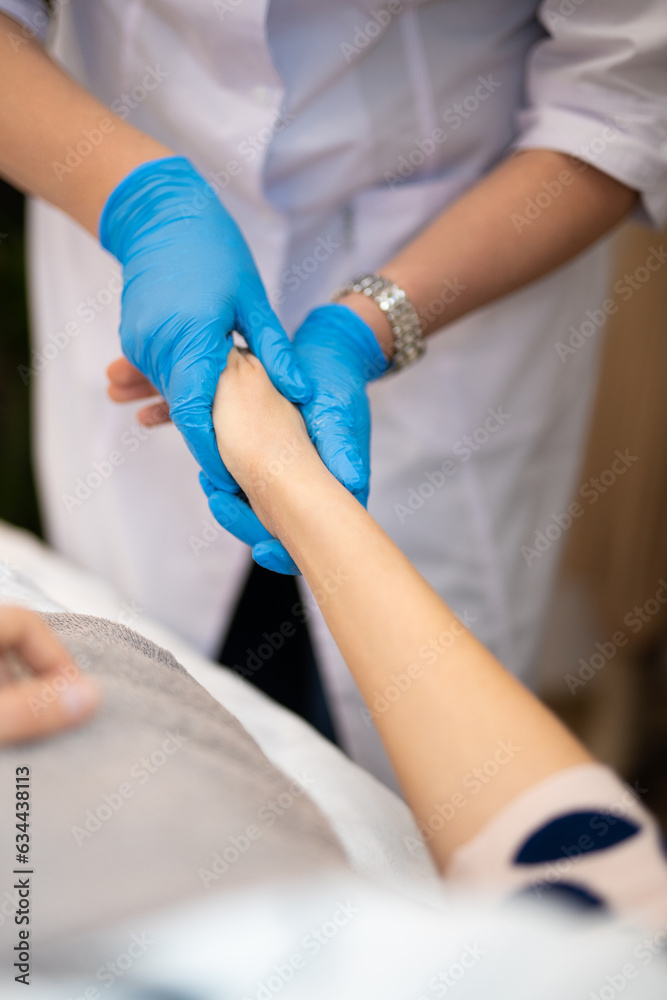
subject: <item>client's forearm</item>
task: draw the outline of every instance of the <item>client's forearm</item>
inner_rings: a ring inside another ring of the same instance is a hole
[[[261,515],[265,515],[296,561],[313,591],[321,595],[321,608],[328,625],[368,705],[408,801],[419,823],[427,827],[438,805],[464,799],[466,806],[457,810],[430,843],[437,863],[443,868],[454,849],[474,835],[506,802],[547,775],[572,765],[589,761],[589,755],[541,703],[524,689],[464,627],[361,506],[323,467],[315,456],[269,480],[266,492],[257,502]]]
[[[542,778],[569,766],[589,761],[587,753],[545,708],[502,668],[492,655],[468,632],[355,499],[324,467],[295,408],[274,389],[256,358],[232,350],[216,396],[212,417],[222,458],[268,531],[282,539],[320,601],[324,617],[363,695],[417,821],[425,828],[442,805],[454,804],[454,814],[429,843],[437,864],[443,869],[454,849],[474,836],[507,802]]]

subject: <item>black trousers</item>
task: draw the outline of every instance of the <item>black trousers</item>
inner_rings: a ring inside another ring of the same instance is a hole
[[[301,716],[334,743],[338,742],[324,691],[295,578],[268,571],[252,562],[227,633],[223,641],[218,660],[244,677],[273,699]]]

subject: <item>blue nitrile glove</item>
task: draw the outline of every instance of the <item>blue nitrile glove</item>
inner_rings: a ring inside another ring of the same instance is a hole
[[[100,222],[100,241],[123,265],[124,282],[120,335],[123,352],[167,400],[171,417],[206,474],[217,487],[231,492],[239,489],[222,463],[216,444],[211,415],[214,394],[232,344],[231,330],[238,330],[264,366],[275,387],[295,403],[309,400],[312,391],[301,374],[291,344],[270,306],[253,258],[240,230],[205,179],[183,157],[170,157],[145,163],[126,176],[108,198]],[[257,540],[267,535],[256,518]]]
[[[332,474],[366,506],[368,496],[370,472],[370,409],[365,385],[387,372],[388,363],[372,330],[354,311],[344,305],[330,304],[315,308],[307,317],[295,334],[293,345],[301,370],[312,386],[312,398],[301,407],[308,431],[323,461]]]
[[[370,414],[366,388],[367,383],[383,374],[387,370],[388,364],[370,327],[346,306],[332,304],[319,307],[311,312],[296,333],[293,343],[301,370],[314,388],[312,399],[300,407],[310,435],[328,469],[365,505],[368,497],[369,481]],[[285,561],[283,546],[266,532],[266,538],[253,546],[253,557],[261,566],[280,572],[294,572],[294,563]],[[246,514],[229,504],[229,499],[210,489],[209,502],[212,512],[222,525],[231,529],[235,517],[241,525]]]
[[[280,542],[272,536],[259,520],[248,504],[239,495],[216,489],[203,472],[199,472],[200,483],[208,499],[209,507],[218,523],[240,540],[251,546],[253,559],[266,568],[287,575],[300,575],[300,571]],[[261,557],[267,545],[270,545],[268,563],[257,557],[257,551]]]

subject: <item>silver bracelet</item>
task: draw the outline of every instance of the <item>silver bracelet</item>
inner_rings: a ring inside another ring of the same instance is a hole
[[[394,346],[394,353],[389,371],[396,371],[417,360],[422,356],[426,348],[419,317],[414,307],[402,289],[390,280],[377,274],[361,274],[346,282],[332,297],[332,301],[337,302],[343,297],[352,293],[361,293],[372,299],[387,317],[392,331]]]

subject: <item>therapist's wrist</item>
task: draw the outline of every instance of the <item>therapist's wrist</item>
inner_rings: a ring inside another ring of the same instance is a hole
[[[90,195],[94,203],[91,207],[92,217],[95,221],[94,227],[87,226],[99,237],[100,225],[104,211],[109,199],[130,174],[144,165],[176,155],[167,147],[124,122],[118,124],[114,116],[109,116],[115,133],[120,133],[115,144],[110,143],[106,144],[106,158],[89,184]]]
[[[105,140],[75,169],[77,198],[76,210],[72,211],[69,205],[64,206],[66,211],[96,237],[100,238],[100,226],[106,205],[113,194],[135,170],[149,163],[176,155],[170,149],[108,111],[108,116],[95,120],[95,128],[90,130],[100,132]]]
[[[389,264],[376,274],[359,275],[349,282],[344,295],[336,295],[334,301],[353,310],[371,329],[381,349],[387,363],[393,367],[401,368],[415,360],[424,352],[425,321],[418,306],[419,298],[415,293],[417,284],[405,280],[400,269]]]

